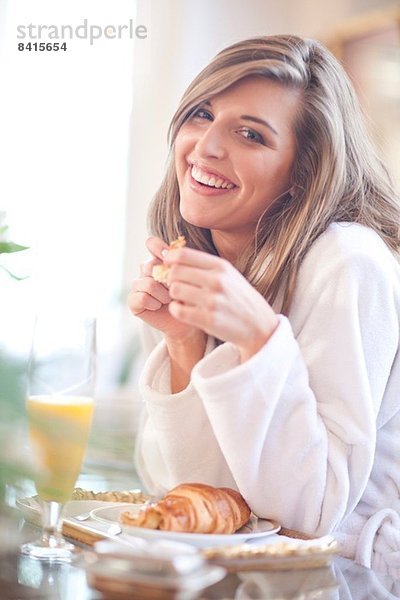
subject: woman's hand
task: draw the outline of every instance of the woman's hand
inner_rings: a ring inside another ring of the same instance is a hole
[[[168,245],[160,239],[155,237],[152,237],[147,240],[146,245],[154,258],[144,262],[141,266],[141,276],[134,281],[131,292],[128,297],[128,305],[133,315],[137,316],[150,325],[164,333],[169,340],[179,342],[191,337],[197,328],[196,327],[176,319],[169,311],[168,306],[171,300],[168,288],[165,285],[154,280],[152,276],[152,272],[153,266],[158,265],[162,263],[162,251],[168,249]]]
[[[171,299],[168,288],[163,284],[154,280],[152,276],[152,270],[154,266],[162,263],[162,251],[168,248],[167,244],[158,238],[152,237],[146,241],[147,247],[154,257],[141,265],[141,277],[134,281],[132,290],[129,295],[128,302],[131,312],[153,327],[164,333],[171,364],[171,392],[176,393],[186,388],[189,382],[192,369],[197,362],[203,357],[206,345],[206,334],[195,325],[189,324],[175,318],[169,311],[169,306]]]
[[[200,251],[187,248],[170,250],[164,260],[171,267],[168,275],[169,293],[172,300],[168,306],[170,314],[181,323],[200,329],[213,336],[236,345],[240,352],[242,362],[254,355],[268,340],[278,325],[278,318],[268,303],[227,260]]]

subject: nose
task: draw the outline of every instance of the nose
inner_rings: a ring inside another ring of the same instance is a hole
[[[225,133],[219,124],[214,121],[209,123],[209,126],[201,132],[196,143],[196,150],[199,156],[210,158],[216,158],[220,159],[225,157],[227,152],[227,142]]]

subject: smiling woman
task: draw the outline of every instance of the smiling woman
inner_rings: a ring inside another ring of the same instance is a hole
[[[355,94],[341,66],[323,46],[314,41],[283,35],[245,40],[223,50],[189,86],[173,118],[170,130],[171,154],[167,172],[149,213],[152,236],[146,244],[154,258],[145,263],[129,297],[131,312],[142,320],[147,358],[139,385],[145,405],[137,451],[137,464],[145,485],[157,495],[186,481],[238,489],[254,513],[315,536],[333,532],[341,541],[344,554],[385,571],[387,558],[400,550],[399,494],[400,412],[398,399],[400,304],[400,211],[395,192],[367,136]],[[162,263],[169,267],[165,284],[152,278],[153,267]],[[170,250],[167,243],[183,234],[187,246]]]
[[[178,132],[175,144],[175,160],[180,196],[180,213],[185,220],[193,225],[213,230],[213,241],[220,255],[234,259],[245,248],[261,217],[276,200],[290,191],[290,179],[296,148],[296,142],[293,123],[300,101],[298,93],[288,93],[285,87],[274,81],[259,77],[247,77],[209,100],[207,109],[200,107],[189,117]],[[234,247],[233,253],[228,249]]]

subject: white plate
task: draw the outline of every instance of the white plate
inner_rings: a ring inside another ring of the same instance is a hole
[[[16,505],[21,511],[26,521],[39,526],[41,525],[41,508],[37,496],[33,496],[16,500]],[[64,518],[70,518],[93,510],[100,507],[109,507],[111,503],[102,501],[90,500],[75,500],[67,503],[64,509],[64,513],[63,514]],[[129,504],[125,504],[125,506],[132,506]]]
[[[126,504],[124,505],[103,507],[97,508],[91,512],[91,517],[95,520],[109,524],[120,523],[124,533],[149,540],[162,539],[192,544],[198,547],[218,546],[227,545],[234,545],[258,538],[263,538],[279,531],[281,526],[275,522],[263,519],[252,516],[246,525],[233,534],[212,534],[188,533],[156,530],[121,524],[119,518],[121,513],[131,509]],[[131,505],[137,513],[140,509],[139,505]]]
[[[128,511],[132,514],[137,514],[145,504],[121,503],[115,503],[112,505],[104,506],[100,507],[96,507],[90,511],[90,516],[93,520],[110,525],[117,523],[119,524],[119,517],[121,513]]]

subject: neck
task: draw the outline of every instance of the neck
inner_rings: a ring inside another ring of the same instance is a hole
[[[235,233],[224,232],[215,230],[211,231],[212,240],[220,256],[235,265],[241,253],[247,245],[249,241],[248,236]]]

